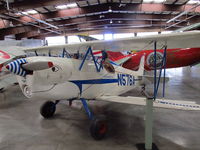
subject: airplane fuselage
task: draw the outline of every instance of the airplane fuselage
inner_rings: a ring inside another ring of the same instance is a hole
[[[24,77],[18,76],[18,80],[21,88],[26,97],[36,97],[44,99],[52,100],[71,99],[82,97],[88,99],[95,99],[98,97],[105,95],[119,95],[128,91],[138,86],[137,76],[133,76],[125,73],[121,73],[124,71],[120,71],[121,66],[114,66],[119,69],[114,73],[109,73],[104,69],[97,73],[95,66],[93,62],[88,62],[84,64],[82,70],[78,70],[82,60],[64,58],[54,57],[37,57],[30,57],[25,59],[29,62],[47,60],[53,62],[54,67],[47,69],[39,71],[35,71],[31,74],[28,74]]]
[[[200,62],[200,48],[190,48],[182,49],[178,48],[180,49],[167,49],[167,55],[166,68],[174,68],[178,67],[191,66],[196,64]],[[142,56],[145,55],[145,70],[153,70],[154,68],[154,50],[143,50],[145,51],[136,52],[136,53],[124,56],[121,56],[118,54],[115,55],[112,51],[112,56],[116,55],[115,56],[115,58],[126,57],[131,57],[128,61],[123,64],[123,67],[133,70],[137,70]],[[157,50],[157,67],[159,68],[161,67],[161,63],[164,51],[165,50]]]

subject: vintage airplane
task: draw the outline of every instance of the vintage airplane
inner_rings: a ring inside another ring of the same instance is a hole
[[[124,54],[121,52],[117,52],[107,51],[108,57],[109,59],[118,64],[123,66],[124,68],[133,70],[134,71],[138,70],[139,64],[142,56],[144,55],[145,57],[145,67],[144,67],[146,71],[149,71],[154,69],[153,65],[154,57],[153,58],[154,53],[153,50],[143,50],[132,54]],[[166,68],[171,68],[188,66],[192,66],[198,64],[200,59],[200,53],[199,48],[187,48],[185,49],[168,49],[167,54]],[[15,56],[15,57],[18,56],[25,55],[25,52],[22,51],[27,48],[22,47],[4,46],[5,47],[0,46],[0,92],[3,92],[5,88],[6,88],[15,83],[16,83],[16,79],[13,75],[8,73],[6,69],[2,71],[3,62],[4,63],[11,59]],[[165,50],[157,50],[157,68],[159,69],[160,67],[164,51]],[[96,39],[88,36],[78,35],[81,41],[85,40],[86,41],[93,41],[98,39]],[[101,55],[101,51],[94,51],[93,54],[96,55]],[[17,42],[18,46],[20,41]],[[9,54],[5,53],[8,52]],[[9,43],[6,44],[9,45]],[[3,44],[2,42],[1,45]]]
[[[145,70],[148,71],[153,70],[154,68],[154,63],[153,65],[154,59],[154,50],[140,50],[142,51],[132,53],[132,50],[130,53],[132,54],[124,54],[121,52],[117,52],[107,51],[107,52],[109,59],[117,63],[122,64],[123,67],[129,69],[134,70],[134,71],[138,70],[140,62],[142,56],[145,56]],[[167,52],[167,59],[165,68],[174,68],[179,67],[192,66],[197,64],[200,63],[200,48],[185,48],[179,49],[181,48],[178,48],[174,49],[168,49]],[[160,69],[163,55],[164,55],[164,50],[162,49],[158,50],[157,51],[157,57],[156,55],[157,62],[157,69]],[[86,41],[90,41],[99,40],[92,37],[81,35],[79,35],[78,36],[80,39],[81,42],[83,38]],[[102,52],[100,51],[98,52],[94,52],[94,54],[98,54]]]
[[[199,38],[200,40],[200,32],[188,32],[186,33],[176,33],[165,35],[161,35],[120,39],[109,41],[93,41],[75,44],[69,44],[57,46],[50,46],[26,49],[23,51],[31,57],[14,59],[13,61],[4,65],[8,70],[16,75],[21,89],[25,96],[29,98],[34,97],[38,99],[44,99],[49,100],[41,106],[40,114],[45,118],[49,118],[53,116],[56,110],[56,105],[62,100],[67,100],[71,104],[73,100],[81,100],[91,122],[90,129],[90,133],[94,139],[99,140],[103,138],[107,132],[107,124],[104,116],[94,116],[87,104],[86,100],[101,100],[118,102],[143,105],[146,98],[130,97],[120,97],[119,95],[135,88],[141,89],[141,86],[144,86],[144,80],[152,80],[152,77],[146,76],[144,74],[145,60],[144,56],[141,57],[140,62],[139,69],[135,71],[128,69],[109,59],[106,51],[127,51],[133,49],[141,50],[142,49],[150,49],[155,48],[155,57],[156,55],[156,48],[160,49],[160,48],[165,47],[165,53],[166,51],[166,47],[171,48],[200,47]],[[194,103],[177,101],[163,100],[159,100],[155,98],[154,106],[168,108],[183,109],[196,110],[200,110],[200,106]],[[92,50],[93,50],[102,50],[102,58],[95,57]],[[76,53],[76,57],[71,57],[68,52],[72,53]],[[164,61],[162,61],[162,65],[164,65]]]

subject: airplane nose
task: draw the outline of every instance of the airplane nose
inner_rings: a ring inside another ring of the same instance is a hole
[[[6,67],[9,71],[10,68],[9,65],[6,65]]]
[[[12,73],[16,75],[23,76],[23,77],[26,76],[26,70],[24,70],[21,66],[21,64],[24,64],[28,62],[24,59],[18,59],[14,61],[13,61],[6,65],[6,69],[10,71]]]
[[[0,64],[0,72],[2,70],[3,66],[3,64]]]

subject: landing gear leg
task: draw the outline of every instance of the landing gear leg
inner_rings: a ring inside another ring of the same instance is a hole
[[[91,121],[90,128],[90,133],[92,137],[96,140],[100,140],[104,138],[108,130],[107,122],[105,116],[102,115],[98,116],[94,116],[90,110],[85,99],[81,98],[82,103],[86,112],[88,116]]]

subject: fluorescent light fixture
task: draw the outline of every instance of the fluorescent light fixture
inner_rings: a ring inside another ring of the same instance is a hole
[[[154,3],[163,3],[167,0],[153,0]]]
[[[30,10],[26,11],[28,14],[35,14],[39,13],[35,10]]]
[[[200,0],[190,0],[186,3],[189,4],[200,4]]]
[[[77,4],[75,3],[70,3],[72,4],[63,5],[59,5],[54,8],[58,9],[62,9],[73,8],[77,7]]]
[[[154,1],[152,0],[143,0],[143,3],[152,3]]]
[[[112,12],[112,9],[110,5],[109,8],[108,12]]]
[[[28,12],[24,11],[25,12],[18,13],[21,14],[28,15]]]
[[[67,5],[59,5],[54,8],[58,9],[66,9],[67,7]]]
[[[163,3],[167,0],[143,0],[143,3]]]
[[[75,3],[70,3],[72,4],[67,4],[68,9],[69,8],[73,8],[77,7],[77,4]]]
[[[39,13],[35,10],[29,10],[21,12],[14,13],[19,16],[24,15],[35,14]]]
[[[18,12],[14,14],[18,16],[22,15],[22,13]]]

